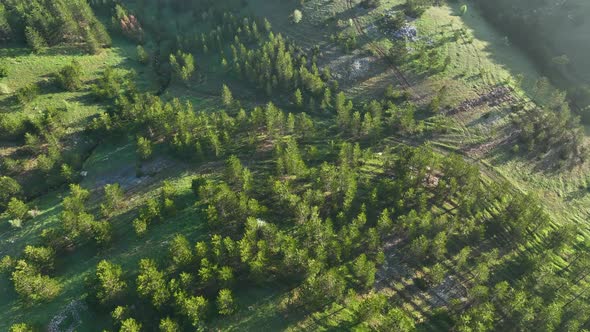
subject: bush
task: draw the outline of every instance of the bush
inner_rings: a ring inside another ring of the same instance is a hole
[[[96,275],[97,291],[96,295],[101,304],[109,303],[121,297],[125,293],[127,285],[123,278],[123,272],[121,266],[116,264],[111,263],[103,259],[97,266]]]
[[[26,104],[32,101],[38,96],[39,92],[39,88],[37,84],[35,83],[29,83],[17,91],[17,100],[22,104]]]
[[[303,15],[301,11],[297,9],[293,12],[292,16],[293,22],[296,24],[300,23],[303,17]]]
[[[27,244],[24,251],[24,255],[27,261],[28,262],[33,264],[38,270],[43,271],[49,271],[53,270],[54,264],[55,251],[49,247],[35,247]]]
[[[33,329],[25,323],[19,323],[17,324],[13,324],[10,328],[10,332],[33,332]]]
[[[137,53],[138,61],[143,64],[148,64],[150,59],[149,56],[149,55],[146,51],[143,46],[139,45],[137,47]]]
[[[25,121],[25,117],[20,113],[10,113],[8,114],[0,114],[0,139],[9,139],[7,140],[21,139],[24,134],[26,130]]]
[[[152,153],[152,148],[150,140],[143,137],[138,137],[137,140],[137,153],[139,157],[142,161],[148,160]]]
[[[71,64],[64,67],[56,74],[56,83],[64,89],[68,91],[75,91],[79,89],[82,85],[81,74],[82,76],[82,68],[79,62],[78,63],[75,59]]]
[[[0,211],[4,210],[7,206],[12,197],[16,196],[20,193],[22,189],[19,183],[15,180],[7,176],[2,176],[0,179]]]
[[[25,219],[26,215],[27,215],[28,209],[27,205],[16,197],[12,197],[9,202],[7,206],[7,214],[13,219],[17,219],[21,220]]]
[[[12,274],[12,280],[14,284],[15,291],[22,297],[31,302],[45,302],[54,299],[61,291],[61,287],[57,281],[38,272],[34,267],[23,260],[17,262],[15,270]]]
[[[146,220],[144,219],[138,218],[133,221],[133,225],[135,232],[138,236],[144,236],[147,231],[148,225]]]
[[[8,69],[6,65],[0,64],[0,78],[4,78],[8,76]]]
[[[231,290],[227,289],[222,289],[221,291],[220,289],[217,299],[217,305],[219,313],[219,314],[224,315],[231,315],[235,310],[235,306],[234,301]]]

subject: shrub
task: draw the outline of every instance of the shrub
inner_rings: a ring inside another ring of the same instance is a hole
[[[149,55],[146,51],[143,46],[139,45],[137,47],[137,57],[139,62],[143,64],[148,64],[150,59],[149,60]]]
[[[20,193],[22,189],[19,183],[15,180],[7,176],[2,176],[0,179],[0,211],[6,208],[8,204],[12,197]]]
[[[303,17],[303,15],[301,11],[297,9],[293,12],[292,16],[293,22],[296,24],[300,23]]]
[[[7,211],[6,211],[10,218],[15,219],[23,220],[26,216],[28,209],[27,205],[16,197],[12,197],[9,202],[7,206]]]
[[[169,317],[168,317],[166,318],[165,318],[160,321],[159,328],[161,332],[176,332],[180,331],[180,327],[179,327],[178,323]]]
[[[137,322],[136,320],[132,318],[128,318],[122,322],[121,329],[120,327],[120,332],[140,332],[142,328],[142,324]]]
[[[37,84],[35,83],[29,83],[17,91],[17,100],[22,104],[26,104],[30,102],[36,98],[34,97],[37,97],[39,93],[39,88]]]
[[[0,64],[0,78],[4,78],[8,76],[8,69],[6,65],[2,64]]]
[[[0,114],[0,138],[9,140],[16,139],[21,139],[26,130],[25,121],[25,117],[20,113],[11,113],[7,114]]]
[[[116,264],[111,263],[103,259],[97,266],[96,276],[98,285],[97,286],[97,297],[102,304],[108,303],[121,297],[125,292],[127,285],[123,278],[123,272],[121,266]]]
[[[25,323],[16,323],[18,324],[13,324],[10,328],[10,332],[33,332],[33,329]]]
[[[53,249],[48,247],[35,247],[27,244],[24,251],[24,255],[27,261],[28,262],[33,264],[38,270],[43,271],[48,271],[53,270],[55,253]]]
[[[138,218],[133,221],[133,226],[135,231],[138,236],[144,236],[147,231],[148,225],[146,220],[144,219]]]
[[[231,290],[227,289],[222,289],[221,291],[220,289],[217,299],[217,303],[219,314],[224,315],[231,315],[235,310],[235,306],[234,301]]]
[[[22,297],[31,302],[43,302],[51,300],[61,293],[61,286],[57,281],[49,277],[38,272],[34,267],[23,260],[17,262],[15,270],[12,274],[12,280],[14,284],[15,291]]]
[[[75,91],[79,89],[82,85],[81,74],[82,76],[82,67],[78,61],[74,60],[71,64],[64,67],[56,74],[56,83],[64,89],[68,91]]]
[[[152,152],[152,148],[150,140],[143,137],[138,137],[137,142],[137,153],[141,160],[145,161],[146,160],[151,156]]]

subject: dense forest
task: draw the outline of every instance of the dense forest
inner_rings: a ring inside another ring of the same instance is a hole
[[[68,0],[48,1],[39,0],[31,1],[8,0],[0,2],[0,41],[26,41],[29,46],[38,53],[47,47],[65,43],[82,43],[91,52],[98,52],[101,47],[110,46],[110,38],[103,24],[98,20],[87,2],[80,0]]]
[[[328,67],[322,65],[320,48],[299,46],[298,41],[278,32],[267,18],[243,12],[239,1],[165,1],[1,0],[0,5],[0,41],[21,44],[39,55],[64,46],[95,56],[105,53],[115,39],[132,46],[135,71],[107,65],[92,80],[84,79],[85,66],[75,60],[57,69],[45,82],[25,84],[0,105],[0,139],[9,146],[18,146],[18,153],[2,156],[0,171],[0,210],[3,214],[2,232],[14,232],[35,222],[38,199],[50,194],[56,202],[55,222],[41,225],[39,235],[17,251],[8,244],[0,244],[0,278],[11,287],[6,296],[28,310],[39,310],[65,295],[80,301],[100,327],[110,331],[188,331],[223,330],[219,322],[254,313],[241,299],[262,288],[277,292],[275,306],[279,320],[293,324],[295,330],[420,331],[581,331],[590,326],[586,278],[590,273],[587,242],[579,241],[574,224],[556,225],[536,195],[523,192],[509,182],[487,173],[462,155],[427,142],[445,128],[433,120],[441,117],[440,99],[423,104],[404,87],[390,85],[380,94],[365,100],[349,99]],[[584,163],[587,154],[582,127],[570,110],[564,95],[549,88],[546,80],[539,80],[536,92],[548,104],[531,107],[522,103],[513,105],[511,121],[519,143],[530,155],[553,151],[574,164]],[[152,193],[112,181],[93,188],[84,185],[86,159],[102,147],[130,141],[132,177],[148,182]],[[87,93],[83,101],[100,109],[79,124],[83,128],[75,132],[67,119],[68,109],[45,107],[30,115],[18,113],[47,91]],[[69,322],[63,319],[54,326],[34,315],[29,320],[4,316],[13,331],[62,331]],[[89,273],[80,274],[83,294],[67,294],[66,265],[97,258]],[[137,241],[154,247],[156,234],[167,234],[161,251],[134,251],[138,259],[130,263],[113,248]],[[411,0],[404,7],[408,16],[419,16],[435,2]],[[418,271],[391,292],[382,291],[403,268]],[[176,91],[196,92],[209,84],[199,96],[213,97],[214,105],[207,108]],[[421,313],[408,294],[433,297],[438,304]],[[393,46],[388,55],[401,64],[411,60]],[[429,59],[439,73],[444,71],[444,58],[434,53]],[[153,164],[165,163],[177,173],[165,179],[165,166],[153,172]],[[446,294],[445,289],[459,289],[459,296]],[[366,6],[380,6],[380,2],[367,1]],[[148,76],[153,84],[140,84]]]

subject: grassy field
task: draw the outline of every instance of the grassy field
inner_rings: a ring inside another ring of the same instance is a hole
[[[87,88],[72,92],[64,92],[52,85],[52,75],[74,60],[78,61],[84,69],[82,79],[85,84],[92,82],[105,67],[109,66],[123,68],[137,68],[138,64],[133,57],[134,51],[133,45],[120,43],[121,46],[109,49],[97,55],[90,55],[84,54],[74,48],[63,47],[53,48],[42,54],[33,54],[29,49],[21,47],[0,48],[0,57],[7,66],[8,76],[0,82],[13,92],[31,83],[37,83],[40,87],[40,95],[31,102],[23,107],[10,95],[0,95],[0,107],[14,111],[20,111],[33,116],[46,107],[67,108],[67,119],[70,123],[74,124],[99,111],[99,107],[89,99]]]

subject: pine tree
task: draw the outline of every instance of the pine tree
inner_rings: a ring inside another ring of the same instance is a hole
[[[155,307],[160,307],[166,303],[170,297],[170,293],[168,289],[164,275],[164,273],[158,270],[155,262],[150,259],[142,259],[139,264],[139,274],[137,278],[137,291],[140,296],[151,299],[152,303]]]
[[[232,107],[234,103],[234,101],[232,93],[228,86],[224,84],[222,87],[222,95],[221,93],[222,104],[227,107]]]
[[[127,285],[123,278],[123,274],[121,266],[109,262],[103,259],[97,266],[96,277],[97,281],[97,297],[102,304],[108,303],[121,297],[125,292]]]
[[[227,289],[222,289],[221,291],[220,289],[217,299],[217,305],[219,314],[227,316],[227,315],[231,315],[235,310],[235,306],[233,296],[231,290]]]
[[[137,57],[139,62],[145,65],[149,63],[149,55],[145,49],[142,45],[138,45],[136,50],[137,52]]]
[[[295,91],[294,96],[294,102],[296,106],[296,107],[301,108],[303,107],[303,97],[300,89],[299,88]]]
[[[46,49],[48,45],[46,41],[42,35],[33,27],[29,26],[28,25],[25,29],[25,35],[27,43],[28,44],[30,48],[32,48],[35,53],[40,53]]]

